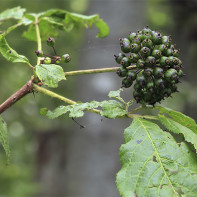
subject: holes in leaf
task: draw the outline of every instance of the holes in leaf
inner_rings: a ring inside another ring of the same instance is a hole
[[[154,163],[155,162],[158,163],[157,159],[155,155],[154,154],[152,159]]]

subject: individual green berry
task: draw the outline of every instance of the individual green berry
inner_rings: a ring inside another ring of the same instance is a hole
[[[163,55],[160,59],[160,64],[162,67],[166,67],[170,65],[170,61],[168,57],[164,56]]]
[[[140,44],[141,42],[140,38],[136,36],[135,36],[132,41],[132,43]]]
[[[141,40],[139,41],[143,41],[145,38],[144,34],[141,33],[143,32],[137,31],[139,32],[135,35]]]
[[[116,74],[120,77],[125,77],[127,75],[128,71],[128,70],[122,67],[118,68],[118,70],[116,72]]]
[[[130,45],[130,40],[127,38],[122,38],[118,39],[120,40],[120,45],[125,43],[129,43]]]
[[[145,66],[145,61],[141,59],[139,59],[136,64],[137,67],[140,68],[144,68]]]
[[[53,37],[49,37],[47,40],[47,45],[51,47],[53,47],[55,43],[55,39]]]
[[[122,83],[122,87],[127,88],[128,88],[132,85],[133,81],[131,80],[126,79],[128,78],[123,78]]]
[[[126,57],[123,57],[120,63],[121,64],[123,68],[125,68],[131,65],[131,61],[130,58]]]
[[[142,34],[147,34],[147,33],[151,35],[152,34],[152,30],[147,26],[146,27],[142,29]]]
[[[131,53],[129,56],[129,57],[131,61],[131,63],[135,63],[139,60],[139,56],[135,53]]]
[[[155,45],[160,45],[162,42],[162,35],[160,33],[156,32],[152,34],[152,40]]]
[[[66,63],[70,62],[71,58],[69,54],[65,54],[62,56],[62,60]]]
[[[134,84],[134,89],[139,92],[142,90],[142,87],[137,83]]]
[[[145,65],[148,66],[154,66],[156,62],[155,57],[151,56],[148,56],[145,61]]]
[[[56,64],[60,64],[61,62],[61,58],[60,57],[56,57],[55,62]]]
[[[172,52],[173,56],[175,57],[179,57],[180,51],[181,50],[174,49]]]
[[[179,77],[180,78],[184,75],[182,70],[180,70],[177,72]]]
[[[173,50],[171,49],[167,49],[164,53],[164,55],[168,56],[172,56],[173,54]]]
[[[139,92],[135,90],[133,92],[133,96],[137,103],[140,102],[141,98],[141,96],[140,92]]]
[[[140,55],[144,58],[148,57],[150,54],[150,49],[147,47],[142,47],[140,51]]]
[[[164,76],[167,81],[171,81],[172,80],[177,79],[177,77],[178,75],[176,70],[172,68],[168,70],[167,70],[164,75]]]
[[[169,88],[165,88],[162,92],[164,96],[164,97],[168,97],[172,94],[172,90]]]
[[[154,82],[153,81],[149,81],[146,85],[146,89],[152,93],[154,90]]]
[[[140,49],[141,48],[139,44],[133,43],[132,43],[130,47],[130,52],[133,53],[138,53]]]
[[[154,67],[153,74],[155,78],[160,78],[164,76],[164,70],[162,68],[158,67],[156,67],[155,69]]]
[[[46,57],[44,60],[44,64],[51,64],[51,58],[50,57]]]
[[[131,43],[133,40],[133,39],[136,35],[136,33],[132,32],[131,31],[128,37],[128,38],[130,41]]]
[[[145,39],[151,39],[152,41],[152,35],[149,33],[145,33],[144,36]]]
[[[123,57],[127,57],[122,53],[117,54],[119,55],[114,55],[115,59],[118,64],[120,64],[121,61]]]
[[[165,83],[163,79],[161,77],[160,79],[156,79],[154,84],[155,84],[156,89],[157,88],[161,88],[164,89],[165,87],[164,83],[165,85]]]
[[[153,71],[153,69],[151,68],[145,68],[143,72],[144,76],[149,77],[152,75]]]
[[[164,44],[160,44],[162,45],[157,45],[156,44],[155,49],[160,50],[163,55],[165,52],[166,50],[167,52],[168,46]]]
[[[155,57],[156,60],[160,58],[162,55],[161,51],[156,49],[153,50],[151,55],[154,57]]]
[[[134,81],[135,80],[137,75],[135,71],[128,71],[126,78],[131,81]]]
[[[144,75],[140,74],[139,74],[136,79],[137,83],[141,86],[144,86],[146,83],[146,79]]]
[[[130,51],[130,43],[128,42],[123,42],[125,43],[121,43],[121,48],[122,52],[127,53],[131,52]]]
[[[43,51],[42,50],[38,50],[36,51],[35,52],[38,57],[43,57]]]
[[[172,38],[170,37],[172,36],[163,36],[161,40],[162,44],[169,46],[171,45]]]
[[[142,45],[144,47],[152,48],[153,46],[153,42],[148,38],[147,38],[143,40]]]

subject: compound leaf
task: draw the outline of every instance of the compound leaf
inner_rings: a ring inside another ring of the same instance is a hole
[[[10,149],[8,140],[8,136],[7,125],[4,120],[3,120],[1,116],[0,117],[0,142],[2,145],[4,149],[7,156],[8,163],[9,163],[10,155]]]
[[[195,197],[197,193],[197,162],[196,155],[192,153],[185,143],[181,143],[179,146],[170,134],[161,130],[158,125],[149,121],[139,118],[135,118],[130,126],[125,130],[124,135],[126,144],[122,145],[120,149],[120,156],[122,168],[117,175],[117,186],[120,192],[123,197],[137,196],[150,197],[148,196],[155,197],[159,196],[162,197],[177,197],[182,195],[186,196]]]
[[[61,66],[53,64],[40,64],[35,67],[36,69],[36,73],[39,79],[41,80],[43,84],[49,87],[55,88],[58,87],[58,82],[62,80],[66,80],[64,72]]]
[[[28,59],[25,56],[21,55],[20,55],[14,50],[9,46],[6,40],[4,35],[2,33],[0,36],[0,50],[1,54],[5,57],[4,58],[11,62],[18,62],[30,64],[29,63]]]
[[[197,136],[193,131],[177,122],[171,119],[166,117],[163,115],[159,115],[159,119],[162,124],[170,131],[175,133],[180,134],[180,133],[183,134],[184,137],[186,141],[191,143],[193,144],[195,149],[197,150]]]
[[[164,107],[160,106],[157,106],[154,108],[158,109],[161,114],[165,114],[164,113],[171,117],[173,120],[186,127],[190,129],[195,133],[197,134],[197,126],[195,121],[191,118],[185,115],[180,112],[175,111],[169,108]]]
[[[1,13],[0,14],[0,22],[5,20],[12,19],[20,19],[22,18],[24,13],[26,10],[27,9],[22,8],[19,6],[14,8],[8,9],[6,10]]]

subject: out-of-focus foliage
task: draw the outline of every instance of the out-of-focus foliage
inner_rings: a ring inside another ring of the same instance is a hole
[[[68,127],[71,123],[70,119],[66,118],[68,123],[65,126],[65,117],[62,125],[60,120],[51,122],[39,115],[39,111],[42,106],[49,106],[53,108],[62,102],[54,100],[51,101],[51,98],[36,95],[29,95],[4,113],[3,115],[8,125],[8,130],[10,138],[11,154],[11,165],[5,166],[7,160],[2,147],[0,150],[0,186],[0,196],[9,197],[18,196],[23,197],[27,197],[40,192],[41,188],[35,183],[36,177],[36,167],[37,136],[37,132],[48,129],[53,130],[53,128],[61,128]],[[0,101],[1,103],[17,90],[24,85],[31,75],[29,68],[23,64],[19,63],[13,64],[1,57],[0,72],[0,94],[1,96]],[[63,54],[67,52],[71,55],[72,61],[63,69],[66,71],[75,70],[78,63],[78,48],[83,40],[83,30],[75,29],[70,33],[64,32],[59,32],[60,38],[56,40],[57,52]],[[42,12],[51,8],[64,9],[73,12],[77,11],[79,13],[84,14],[84,13],[88,7],[88,1],[70,1],[72,0],[56,2],[52,0],[44,1],[39,1],[39,7],[36,1],[35,3],[23,0],[19,2],[21,7],[25,7],[28,12]],[[37,44],[27,40],[21,36],[22,32],[26,30],[26,26],[21,26],[15,30],[11,32],[6,37],[9,42],[10,46],[14,48],[19,54],[23,54],[29,59],[31,63],[36,64],[36,60],[37,58],[34,52],[37,48]],[[74,79],[69,79],[65,85],[61,83],[59,88],[57,90],[58,93],[63,93],[68,97],[73,95]],[[2,1],[1,4],[0,13],[7,9],[19,6],[18,1]],[[1,30],[6,30],[9,26],[15,25],[16,19],[1,23]],[[53,51],[43,42],[43,50],[47,53],[53,55]],[[82,6],[77,6],[78,10],[74,9],[74,2]],[[12,16],[18,19],[19,14]],[[25,10],[21,9],[21,14]]]

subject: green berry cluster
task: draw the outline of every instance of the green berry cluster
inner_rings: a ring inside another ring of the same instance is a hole
[[[152,31],[148,26],[141,30],[143,31],[138,31],[137,33],[131,32],[127,38],[120,38],[120,44],[122,52],[117,55],[114,55],[117,63],[122,66],[115,72],[121,77],[123,77],[122,83],[122,87],[129,88],[135,81],[133,95],[137,103],[154,105],[157,102],[159,102],[165,98],[171,96],[171,93],[178,92],[177,85],[180,81],[179,79],[184,75],[182,69],[182,63],[179,58],[179,50],[176,49],[174,44],[172,44],[172,40],[171,36],[163,36],[159,31]]]
[[[60,57],[59,54],[58,56],[54,47],[55,43],[55,39],[51,37],[49,37],[46,42],[47,42],[47,45],[53,48],[55,55],[56,56],[52,56],[50,55],[44,54],[42,50],[35,51],[35,54],[39,57],[41,57],[40,62],[40,64],[58,64],[62,62],[66,63],[70,62],[71,58],[69,54],[65,54]]]

